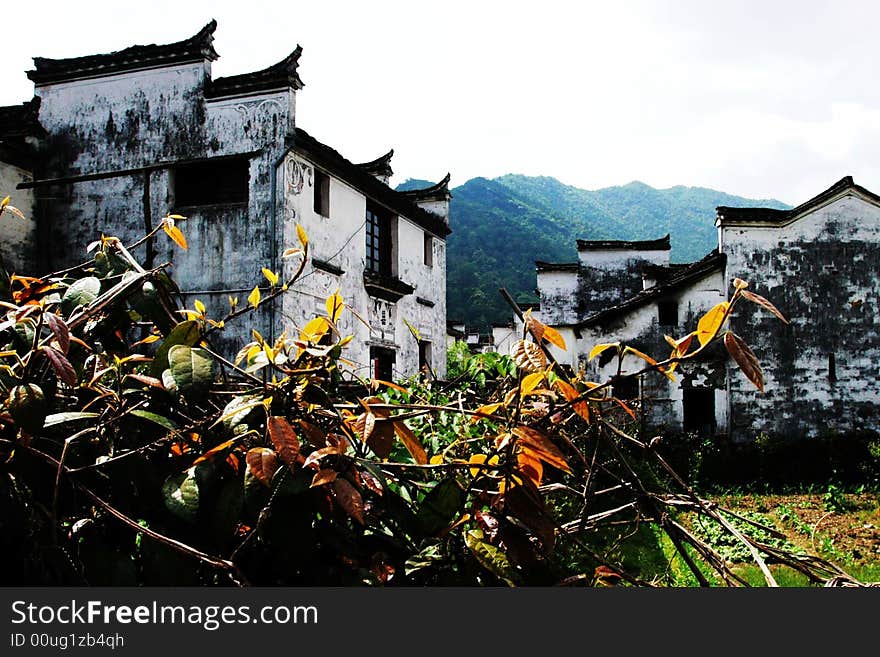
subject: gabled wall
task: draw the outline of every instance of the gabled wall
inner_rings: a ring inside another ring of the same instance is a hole
[[[730,377],[732,435],[739,440],[750,440],[763,431],[772,434],[815,436],[827,432],[841,432],[876,429],[880,420],[880,284],[880,210],[875,201],[851,190],[783,227],[723,227],[722,237],[728,257],[728,276],[748,280],[751,290],[770,299],[792,323],[788,327],[756,306],[744,303],[733,318],[734,330],[748,342],[762,363],[766,381],[766,394],[760,394],[740,375]]]

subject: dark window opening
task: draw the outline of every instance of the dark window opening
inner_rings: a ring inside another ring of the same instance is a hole
[[[678,326],[678,303],[674,300],[668,300],[658,302],[658,323],[662,326]]]
[[[639,378],[636,376],[621,376],[613,379],[611,392],[612,396],[624,401],[631,400],[635,400],[639,398]]]
[[[391,220],[389,215],[375,206],[367,204],[366,213],[366,269],[379,274],[387,276],[392,276],[391,257],[392,246],[391,241]]]
[[[432,342],[420,340],[418,344],[419,348],[419,370],[430,374],[432,367]]]
[[[393,381],[393,371],[396,358],[396,353],[394,350],[380,347],[370,347],[370,352],[371,370],[372,378],[379,379],[386,381]]]
[[[424,264],[430,267],[433,266],[433,238],[431,234],[425,232],[424,237]]]
[[[211,160],[178,166],[173,171],[174,203],[176,207],[246,203],[248,199],[249,177],[249,162],[247,158],[236,157]]]
[[[834,353],[828,353],[828,379],[831,384],[835,384],[837,382],[836,361]]]
[[[328,175],[316,168],[314,171],[314,188],[313,186],[314,198],[313,205],[315,213],[325,217],[330,217],[330,179]]]
[[[710,388],[691,388],[683,390],[683,427],[686,432],[692,432],[702,436],[711,436],[715,434],[715,390]]]

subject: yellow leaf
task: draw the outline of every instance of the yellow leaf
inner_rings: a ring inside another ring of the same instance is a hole
[[[499,458],[497,455],[493,456],[487,460],[487,455],[483,454],[475,454],[470,456],[468,462],[471,464],[480,464],[497,465]],[[482,469],[480,468],[470,468],[469,471],[472,477],[475,477],[479,475]]]
[[[611,343],[600,343],[593,347],[588,356],[588,360],[591,360],[600,354],[608,349],[613,348],[619,347],[620,343],[618,342]]]
[[[338,322],[342,310],[344,306],[343,300],[339,293],[339,288],[337,288],[335,292],[327,298],[326,305],[327,315],[334,324]]]
[[[329,326],[326,319],[323,317],[315,317],[306,324],[301,333],[300,339],[309,342],[318,342],[328,330]]]
[[[296,229],[298,238],[303,247],[306,247],[308,243],[308,237],[305,231],[301,225],[297,224]]]
[[[271,286],[275,286],[278,282],[279,278],[279,275],[267,268],[263,267],[262,272],[263,274],[269,282]]]
[[[563,338],[559,332],[550,326],[545,326],[544,329],[543,338],[555,346],[564,351],[568,350],[566,344]]]
[[[528,375],[523,378],[521,386],[521,395],[524,396],[533,391],[544,379],[544,372],[537,372]]]
[[[717,333],[724,321],[727,310],[729,306],[729,302],[725,301],[718,304],[711,309],[699,320],[696,334],[701,346],[707,344]]]
[[[431,457],[429,461],[430,466],[431,465],[439,465],[443,463],[443,456],[440,454],[436,454]]]
[[[257,308],[260,302],[261,298],[261,293],[258,286],[256,286],[252,291],[247,298],[248,303],[254,308]]]
[[[494,414],[502,405],[502,403],[494,403],[492,404],[484,405],[477,409],[476,412],[481,414],[490,415]],[[471,423],[475,423],[482,419],[478,416],[472,416],[471,419]]]
[[[171,214],[167,217],[176,221],[185,220],[186,218],[187,217],[177,214]]]
[[[346,345],[352,341],[354,336],[350,335],[343,338],[339,341],[338,346],[342,347]]]
[[[649,364],[654,366],[658,366],[657,369],[665,375],[672,381],[675,382],[676,380],[673,374],[664,367],[658,365],[657,361],[644,353],[632,347],[627,346],[624,351],[625,354],[630,353],[644,360]]]
[[[181,230],[174,224],[174,220],[167,216],[163,221],[162,224],[163,229],[166,233],[177,245],[186,250],[188,246],[187,242]]]
[[[238,297],[234,297],[230,295],[228,298],[231,310],[234,311],[237,307],[239,302]]]
[[[11,198],[8,194],[0,203],[0,210],[5,209],[9,203],[11,199]]]
[[[298,248],[287,248],[282,254],[282,259],[285,259],[301,253],[302,253],[302,249]]]
[[[203,316],[206,312],[206,308],[204,304],[199,300],[195,300],[194,304],[195,310]]]

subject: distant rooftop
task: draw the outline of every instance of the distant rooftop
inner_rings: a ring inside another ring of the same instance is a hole
[[[613,240],[577,240],[577,247],[579,252],[586,251],[613,250],[633,250],[644,251],[667,250],[671,250],[670,239],[670,234],[667,234],[663,237],[658,239],[641,241]]]

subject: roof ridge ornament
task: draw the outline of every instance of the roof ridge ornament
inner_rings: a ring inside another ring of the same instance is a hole
[[[448,172],[439,182],[427,188],[402,191],[398,193],[416,202],[423,201],[448,200],[453,197],[448,187],[452,175]]]
[[[213,47],[213,35],[217,25],[217,21],[213,19],[193,35],[183,40],[167,44],[133,45],[120,50],[108,53],[66,58],[57,58],[33,57],[34,69],[26,72],[28,78],[38,85],[107,76],[123,72],[208,60],[213,62],[220,56]]]

